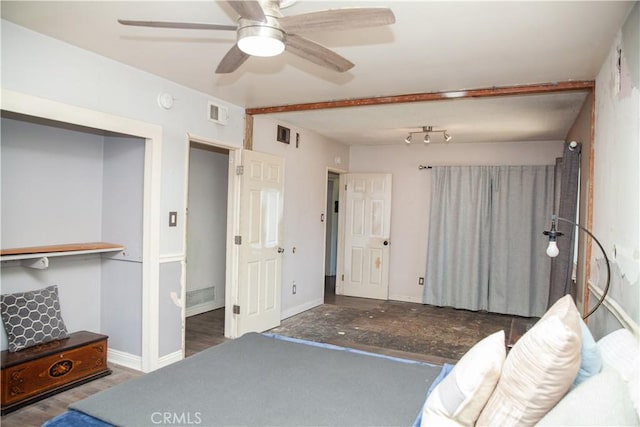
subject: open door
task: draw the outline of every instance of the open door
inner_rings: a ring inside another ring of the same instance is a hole
[[[237,302],[233,308],[236,325],[236,336],[240,336],[247,332],[260,332],[279,326],[281,317],[281,286],[283,241],[282,222],[283,215],[284,163],[282,158],[258,152],[243,150],[240,177],[239,235],[235,237],[235,242],[238,247],[238,271]]]
[[[345,194],[344,246],[340,290],[342,295],[388,300],[390,239],[391,189],[392,179],[391,174],[345,174],[346,185]]]

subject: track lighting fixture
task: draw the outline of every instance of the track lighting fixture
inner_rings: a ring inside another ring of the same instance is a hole
[[[409,132],[407,136],[404,140],[406,144],[411,144],[412,140],[412,134],[420,134],[424,133],[425,135],[423,141],[425,144],[429,144],[431,141],[431,133],[442,133],[444,141],[447,142],[451,141],[452,137],[446,130],[434,130],[432,126],[422,126],[421,131],[415,131]]]

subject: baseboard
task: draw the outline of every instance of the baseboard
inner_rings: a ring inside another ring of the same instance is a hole
[[[141,356],[137,356],[126,352],[109,348],[107,354],[108,362],[139,371],[142,371],[142,360]]]
[[[158,360],[158,368],[161,368],[169,365],[184,359],[182,350],[177,351],[161,357]]]
[[[422,297],[409,296],[395,295],[390,295],[388,300],[405,302],[418,303],[422,305],[423,301]]]
[[[188,317],[200,314],[209,311],[224,307],[224,302],[216,301],[208,301],[203,303],[202,303],[189,307],[185,308],[185,316]]]
[[[324,300],[321,298],[319,299],[310,301],[310,302],[290,308],[281,312],[281,320],[283,320],[306,311],[323,304]]]
[[[640,325],[633,320],[619,303],[609,295],[607,295],[602,304],[621,324],[625,328],[631,332],[637,337],[640,337]],[[604,290],[595,285],[589,280],[589,289],[597,299],[601,299]]]

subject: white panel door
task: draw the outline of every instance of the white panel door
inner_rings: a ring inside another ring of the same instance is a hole
[[[238,254],[238,300],[239,311],[236,315],[237,329],[237,336],[250,332],[261,332],[279,325],[281,316],[281,275],[283,234],[282,229],[284,178],[284,162],[282,158],[252,151],[243,151],[242,156],[243,172],[241,176],[239,217],[240,221],[239,227],[241,239]]]
[[[388,299],[390,235],[391,194],[392,174],[346,174],[345,208],[344,239],[344,250],[342,294],[352,296],[379,299]]]

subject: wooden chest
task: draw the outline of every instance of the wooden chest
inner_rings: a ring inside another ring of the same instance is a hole
[[[84,331],[71,333],[68,338],[47,343],[12,353],[4,350],[1,354],[1,411],[3,415],[14,410],[57,393],[111,373],[107,365],[107,336]]]

